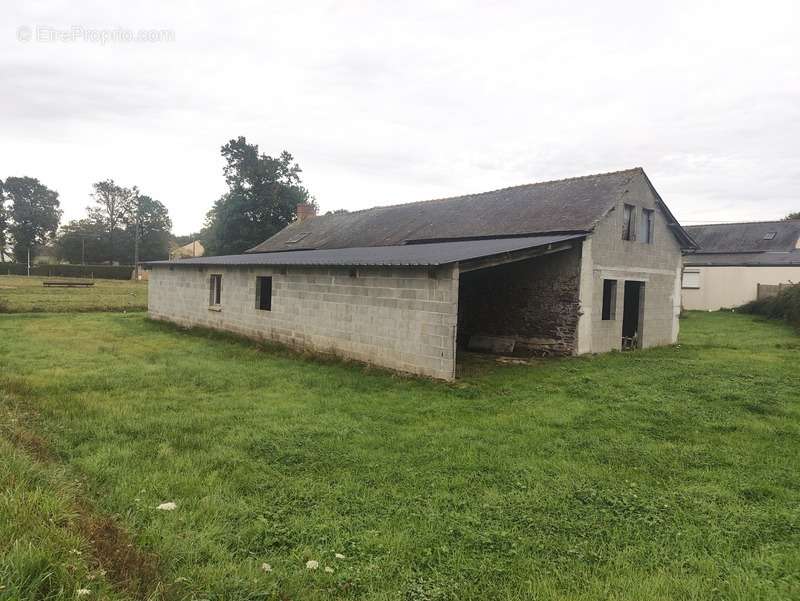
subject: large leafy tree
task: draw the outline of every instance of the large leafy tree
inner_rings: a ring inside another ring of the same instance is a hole
[[[117,185],[112,178],[93,184],[94,193],[91,195],[95,202],[94,206],[87,207],[88,218],[95,223],[102,227],[107,238],[109,253],[108,261],[123,261],[128,255],[125,248],[120,248],[118,232],[126,225],[126,219],[130,212],[135,190]],[[118,241],[115,247],[115,237]]]
[[[149,196],[140,194],[136,187],[126,188],[114,184],[112,179],[94,185],[96,206],[88,208],[88,218],[72,221],[61,228],[58,240],[58,257],[73,263],[102,263],[116,261],[131,263],[136,260],[137,250],[139,260],[167,259],[169,255],[169,245],[172,223],[165,205]]]
[[[85,263],[90,264],[100,264],[108,261],[111,254],[108,244],[108,235],[103,224],[91,219],[82,219],[69,222],[60,229],[56,245],[57,256],[62,260],[75,264]]]
[[[224,176],[229,189],[214,205],[207,215],[204,235],[207,252],[214,255],[239,253],[258,244],[289,224],[296,215],[296,206],[300,203],[315,203],[301,183],[300,168],[290,153],[284,151],[277,157],[259,153],[257,144],[248,144],[244,136],[230,141],[222,147],[221,153],[226,162]]]
[[[791,213],[785,217],[785,220],[800,220],[800,212],[794,212],[796,213]]]
[[[135,187],[134,193],[124,218],[126,225],[127,238],[131,241],[129,248],[135,248],[135,238],[138,234],[138,257],[131,257],[142,261],[169,258],[169,246],[172,224],[166,205],[146,195],[139,194]]]
[[[8,177],[4,183],[4,192],[10,204],[8,231],[13,239],[13,251],[17,260],[21,260],[30,249],[32,258],[37,247],[45,245],[56,232],[59,224],[62,212],[59,207],[58,193],[49,189],[35,178],[27,177]]]

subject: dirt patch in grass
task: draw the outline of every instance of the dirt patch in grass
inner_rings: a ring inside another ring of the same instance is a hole
[[[54,461],[55,458],[45,440],[39,436],[33,433],[23,429],[16,429],[10,433],[11,442],[17,447],[25,451],[35,459],[42,462],[47,462]]]
[[[146,551],[138,547],[129,533],[110,516],[99,513],[85,500],[78,498],[74,502],[74,527],[89,544],[92,551],[91,557],[87,558],[90,565],[100,571],[116,590],[137,599],[171,599],[176,592],[174,587],[165,587],[159,567],[159,557],[154,553]],[[6,415],[15,426],[5,431],[7,439],[16,447],[39,463],[53,464],[58,462],[58,458],[44,438],[26,428],[25,423],[30,419],[30,415],[10,408]],[[25,403],[17,397],[9,395],[6,389],[6,399],[18,408]]]
[[[129,534],[109,516],[97,515],[87,504],[78,508],[78,527],[81,533],[90,543],[93,553],[93,560],[97,567],[105,572],[107,578],[118,589],[138,598],[148,598],[162,588],[157,555],[140,549],[135,544]]]

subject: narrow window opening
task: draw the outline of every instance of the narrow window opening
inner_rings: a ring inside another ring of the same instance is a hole
[[[623,226],[622,239],[629,241],[634,239],[635,211],[634,205],[624,204],[623,213]]]
[[[649,209],[642,209],[642,218],[640,226],[640,231],[639,240],[644,243],[648,244],[652,244],[653,240],[654,224],[654,220],[655,214],[653,210]]]
[[[617,280],[604,279],[603,282],[603,293],[602,316],[602,320],[606,321],[616,319],[616,313]]]
[[[258,310],[267,311],[271,311],[272,289],[272,279],[271,275],[266,277],[256,277],[256,306]]]
[[[221,285],[222,278],[221,274],[212,274],[210,277],[210,298],[209,305],[216,306],[221,304],[221,291],[222,283]]]

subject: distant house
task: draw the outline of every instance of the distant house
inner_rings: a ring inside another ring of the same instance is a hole
[[[200,257],[204,256],[205,249],[201,242],[197,240],[194,240],[182,246],[173,248],[170,252],[170,260],[176,260],[190,258]]]
[[[698,249],[685,254],[682,284],[683,308],[690,310],[713,310],[736,307],[756,299],[760,289],[762,295],[772,293],[779,284],[800,282],[800,220],[722,224],[691,226],[686,228],[698,245]]]
[[[150,263],[149,315],[156,319],[220,329],[350,358],[402,371],[453,380],[457,348],[487,349],[516,354],[568,355],[671,344],[677,340],[680,305],[681,250],[695,247],[690,237],[677,222],[641,168],[631,170],[518,186],[484,193],[321,216],[306,215],[306,207],[299,207],[297,221],[245,254]]]

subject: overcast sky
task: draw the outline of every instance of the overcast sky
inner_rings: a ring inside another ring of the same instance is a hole
[[[94,181],[109,178],[138,188],[168,205],[178,235],[199,229],[207,210],[225,190],[219,146],[241,134],[269,155],[289,150],[303,168],[305,182],[323,210],[351,209],[482,191],[537,181],[642,166],[677,217],[685,223],[772,219],[800,209],[800,2],[773,2],[643,2],[313,2],[13,1],[0,7],[0,177],[32,175],[60,193],[66,219],[82,217]],[[146,29],[153,41],[113,40],[121,28],[133,36]]]

